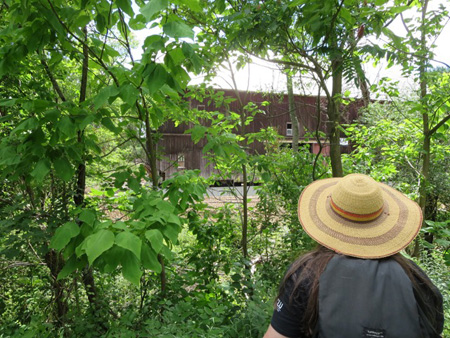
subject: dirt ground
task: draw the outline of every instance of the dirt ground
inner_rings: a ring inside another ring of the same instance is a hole
[[[211,197],[205,198],[205,203],[206,203],[213,208],[222,206],[226,203],[234,203],[238,204],[242,203],[242,199],[234,197],[235,196],[213,196],[215,197]],[[259,200],[258,196],[247,196],[252,200],[248,203],[248,207],[255,207]]]

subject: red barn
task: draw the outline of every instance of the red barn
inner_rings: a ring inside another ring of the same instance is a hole
[[[263,128],[272,127],[276,129],[280,135],[284,136],[283,143],[290,147],[292,146],[292,123],[289,112],[288,98],[287,94],[269,94],[258,92],[251,92],[228,90],[221,90],[226,97],[233,98],[232,102],[225,106],[216,107],[212,101],[209,105],[207,100],[203,102],[193,99],[189,100],[191,108],[199,110],[242,113],[242,107],[252,101],[264,113],[258,113],[250,124],[244,128],[246,133],[257,132]],[[159,129],[162,136],[158,143],[158,148],[164,156],[159,162],[159,169],[162,176],[168,178],[175,172],[185,169],[200,169],[202,176],[207,177],[211,175],[213,168],[207,165],[207,161],[204,157],[202,151],[205,144],[205,139],[194,145],[190,135],[185,133],[193,125],[183,124],[176,126],[172,122],[168,122]],[[315,132],[317,128],[322,132],[327,133],[327,117],[326,112],[327,100],[324,96],[319,99],[320,108],[317,107],[318,97],[295,95],[295,109],[299,125],[299,145],[305,147],[312,153],[318,153],[320,148],[316,139],[304,136]],[[342,123],[351,123],[357,119],[359,108],[364,105],[361,99],[342,106]],[[253,143],[249,146],[251,152],[264,153],[264,146],[260,143]],[[321,139],[322,147],[322,154],[329,155],[329,142],[325,139]],[[347,144],[343,138],[342,151],[348,151]],[[262,104],[268,102],[267,106]]]

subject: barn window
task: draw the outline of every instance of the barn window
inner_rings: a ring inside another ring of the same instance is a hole
[[[183,154],[178,154],[177,157],[177,167],[180,168],[185,168],[185,155]]]
[[[292,136],[292,124],[291,122],[287,122],[286,127],[286,135],[288,136]]]

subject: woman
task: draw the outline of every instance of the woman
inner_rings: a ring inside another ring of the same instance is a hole
[[[422,223],[422,214],[419,206],[396,190],[365,175],[352,174],[342,178],[333,178],[316,181],[305,188],[299,199],[298,213],[303,229],[320,245],[317,249],[297,259],[290,267],[281,284],[271,323],[264,338],[293,337],[303,337],[350,338],[355,337],[391,338],[440,337],[443,327],[442,296],[422,270],[411,261],[398,253],[416,238]]]

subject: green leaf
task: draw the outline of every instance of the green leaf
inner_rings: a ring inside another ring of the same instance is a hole
[[[120,87],[120,96],[124,102],[131,106],[133,106],[139,97],[139,91],[133,85],[129,84],[126,84]]]
[[[140,182],[137,178],[130,176],[127,181],[128,183],[128,187],[130,188],[137,193],[139,193],[141,188]]]
[[[59,251],[63,249],[69,243],[72,238],[76,236],[80,233],[80,229],[78,225],[74,222],[67,222],[56,230],[55,233],[51,239],[50,244],[50,248],[52,248]]]
[[[114,235],[111,231],[102,229],[96,233],[86,238],[85,243],[86,241],[85,251],[88,258],[89,264],[92,265],[96,258],[98,258],[102,253],[111,248],[114,243]]]
[[[113,228],[122,230],[126,230],[127,228],[127,226],[125,222],[122,221],[119,221],[115,222],[112,226]]]
[[[102,254],[102,258],[105,262],[106,264],[103,268],[103,272],[108,273],[114,271],[117,267],[122,262],[122,258],[126,250],[117,246],[118,245],[113,245],[112,248],[111,248]]]
[[[106,20],[104,16],[99,12],[96,16],[95,18],[96,26],[98,30],[100,33],[104,33],[105,32],[106,24]]]
[[[72,255],[66,262],[62,270],[58,273],[57,280],[60,280],[65,278],[71,274],[71,273],[80,268],[85,267],[86,263],[84,259],[78,260],[76,256]]]
[[[163,232],[166,237],[170,239],[173,244],[177,243],[178,235],[181,230],[181,229],[178,225],[171,223],[167,223],[163,229]]]
[[[144,268],[149,269],[157,273],[161,273],[162,269],[160,262],[158,260],[157,255],[147,244],[143,243],[141,253],[141,261]]]
[[[163,32],[168,35],[174,38],[182,38],[186,37],[189,38],[194,39],[194,32],[192,28],[184,23],[180,21],[172,21],[163,25]]]
[[[91,20],[90,16],[86,15],[81,15],[75,19],[74,24],[77,27],[83,27],[87,25]]]
[[[96,120],[96,119],[95,115],[91,114],[89,114],[80,122],[78,126],[79,130],[83,130],[90,124],[94,121]]]
[[[125,251],[122,257],[122,271],[123,277],[137,286],[139,286],[140,282],[140,279],[142,275],[142,271],[140,268],[139,260],[138,259],[134,254],[129,251]]]
[[[159,230],[155,229],[152,229],[145,232],[146,239],[147,238],[151,244],[152,247],[156,253],[159,253],[163,245],[163,240],[164,240],[163,236]]]
[[[16,99],[1,99],[0,102],[0,106],[3,106],[10,107],[14,106],[16,101],[18,100]]]
[[[166,0],[151,0],[151,1],[141,8],[140,7],[140,12],[144,15],[147,20],[148,21],[152,21],[152,20],[156,13],[168,7],[168,1]]]
[[[106,103],[110,97],[115,96],[119,94],[119,88],[114,85],[112,85],[106,87],[99,91],[97,95],[93,100],[95,109],[98,109]]]
[[[141,254],[141,248],[142,242],[140,238],[130,232],[125,231],[118,234],[115,239],[115,243],[119,246],[125,249],[127,249],[134,253],[137,258],[140,258]]]
[[[63,181],[68,182],[72,179],[75,172],[75,171],[66,157],[59,157],[53,161],[53,163],[55,170],[56,175],[63,180]]]
[[[76,129],[74,124],[69,116],[63,115],[65,116],[62,116],[58,124],[58,127],[61,131],[63,133],[67,136],[70,137],[75,135]]]
[[[44,181],[43,180],[47,175],[50,171],[50,161],[47,159],[41,159],[36,165],[34,169],[31,173],[31,175],[36,181],[40,182]]]
[[[149,90],[151,94],[153,94],[163,86],[166,82],[168,78],[168,74],[164,67],[160,64],[156,64],[153,71],[146,79],[146,83]]]
[[[121,132],[121,128],[117,127],[109,117],[104,117],[101,122],[107,129],[116,134],[120,133]]]
[[[201,5],[199,0],[179,0],[173,3],[175,3],[180,2],[178,3],[184,4],[191,10],[195,12],[200,12],[202,9]]]
[[[396,7],[392,7],[390,10],[391,13],[396,14],[403,12],[409,9],[411,7],[409,6],[394,6]]]
[[[91,226],[93,225],[95,220],[96,220],[96,216],[95,211],[87,209],[85,209],[80,213],[79,218],[80,220],[87,224]]]
[[[186,58],[182,50],[182,48],[176,48],[172,50],[168,52],[168,53],[173,61],[174,65],[179,66]]]
[[[131,0],[115,0],[117,7],[119,8],[131,17],[135,16],[131,5]]]
[[[133,30],[141,30],[146,28],[146,18],[141,14],[139,14],[129,20],[129,27]]]
[[[15,128],[13,132],[15,132],[23,130],[32,130],[39,126],[39,123],[36,117],[32,117],[27,119],[22,122]]]

